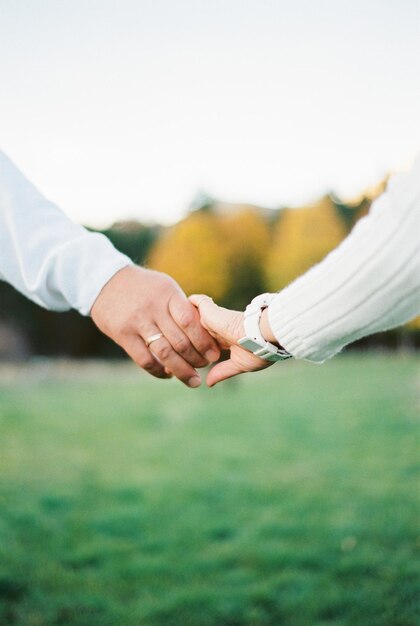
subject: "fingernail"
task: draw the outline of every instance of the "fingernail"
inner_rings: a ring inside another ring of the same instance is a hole
[[[201,380],[199,376],[192,376],[188,381],[188,386],[190,386],[192,388],[196,388],[200,386],[201,384]]]
[[[216,350],[212,349],[206,352],[204,356],[208,362],[213,362],[217,361],[219,357],[219,353]]]

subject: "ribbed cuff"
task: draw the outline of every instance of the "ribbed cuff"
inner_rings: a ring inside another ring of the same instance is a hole
[[[333,351],[329,351],[314,342],[307,324],[304,320],[299,319],[299,307],[293,305],[286,295],[285,290],[278,295],[268,308],[268,320],[271,328],[279,344],[284,348],[296,359],[303,359],[317,363],[321,363],[335,354]]]

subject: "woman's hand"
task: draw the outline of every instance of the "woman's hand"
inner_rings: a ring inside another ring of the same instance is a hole
[[[208,374],[206,382],[210,387],[222,381],[242,373],[256,371],[267,368],[274,363],[258,358],[250,352],[240,347],[236,341],[244,337],[245,333],[243,320],[244,316],[242,312],[233,311],[216,305],[209,296],[193,294],[189,299],[199,310],[202,325],[216,340],[221,348],[230,351],[230,358],[215,365]]]

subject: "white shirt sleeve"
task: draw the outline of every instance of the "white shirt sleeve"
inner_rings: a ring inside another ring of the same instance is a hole
[[[386,191],[374,202],[368,215],[357,223],[350,235],[321,262],[281,291],[269,307],[268,317],[271,328],[278,341],[295,357],[316,362],[321,362],[333,356],[346,345],[362,337],[400,325],[420,314],[420,156],[411,171],[396,176],[390,180]]]
[[[91,233],[81,226],[74,223],[57,207],[42,196],[0,150],[0,278],[8,282],[24,295],[45,308],[62,311],[74,308],[84,315],[88,315],[97,296],[107,281],[119,270],[132,263],[130,259],[117,251],[106,237],[97,233]]]

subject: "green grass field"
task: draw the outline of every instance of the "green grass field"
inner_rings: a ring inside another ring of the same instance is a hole
[[[188,390],[175,381],[159,382],[127,366],[62,368],[42,365],[15,376],[0,376],[0,625],[139,626],[317,626],[325,625],[418,626],[419,567],[415,552],[420,546],[418,483],[419,452],[417,424],[420,411],[420,360],[413,356],[358,356],[351,353],[319,367],[301,363],[288,362],[213,389]]]

